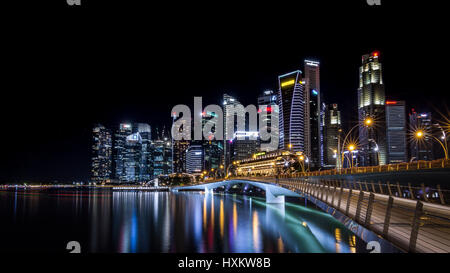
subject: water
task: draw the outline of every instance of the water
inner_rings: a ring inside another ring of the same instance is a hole
[[[78,241],[81,245],[81,252],[115,252],[124,253],[147,252],[246,252],[365,252],[365,244],[357,237],[331,216],[305,204],[288,202],[284,205],[266,204],[262,198],[228,194],[205,194],[201,192],[120,192],[99,189],[94,190],[0,191],[1,239],[0,252],[68,252],[65,247],[69,241]]]

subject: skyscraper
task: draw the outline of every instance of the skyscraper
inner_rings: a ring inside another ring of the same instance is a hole
[[[305,106],[305,150],[306,154],[309,158],[309,163],[312,169],[317,169],[323,166],[323,152],[324,146],[323,139],[324,109],[322,95],[320,88],[320,63],[315,61],[305,60],[304,63],[305,98],[306,103]]]
[[[388,164],[392,164],[399,163],[407,161],[407,155],[406,132],[406,116],[405,101],[386,101],[386,118],[387,136],[387,140]]]
[[[114,179],[117,181],[126,181],[126,173],[124,169],[125,155],[127,140],[127,136],[132,135],[132,128],[131,124],[127,123],[123,123],[119,125],[119,127],[114,134],[113,159],[113,163]]]
[[[339,153],[338,150],[338,143],[339,131],[341,128],[341,117],[340,112],[337,104],[326,105],[328,106],[325,112],[325,122],[324,133],[325,137],[324,146],[324,155],[325,166],[330,167],[335,167],[337,163],[337,157]]]
[[[376,51],[362,56],[362,65],[359,72],[358,104],[359,130],[359,147],[362,155],[361,158],[360,166],[371,166],[380,164],[382,165],[386,164],[387,160],[386,130],[385,113],[385,89],[382,77],[382,66],[379,60],[379,52]],[[374,126],[370,128],[364,127],[364,121],[367,117],[371,117],[375,122]]]
[[[204,170],[203,169],[204,154],[202,145],[198,144],[191,144],[186,151],[186,172],[192,174],[196,173],[200,173]]]
[[[108,182],[111,178],[112,170],[112,136],[110,130],[99,124],[93,128],[93,138],[92,153],[91,178],[93,182],[100,183]]]
[[[271,115],[279,115],[278,107],[273,107],[277,105],[277,95],[271,90],[265,90],[262,95],[258,97],[258,109],[266,105],[267,113],[265,117],[265,125],[259,124],[260,128],[259,129],[260,132],[270,132],[270,139],[278,138],[279,134],[279,125],[275,123],[272,128],[271,119]],[[260,143],[270,143],[270,140],[264,140],[266,141],[261,140]],[[269,148],[264,152],[270,152]]]
[[[142,123],[131,124],[129,123],[121,123],[114,136],[114,161],[115,179],[121,182],[144,182],[150,180],[153,176],[151,156],[151,130],[150,125]]]
[[[432,116],[430,112],[420,113],[415,112],[413,108],[412,111],[409,115],[409,119],[410,149],[410,161],[425,160],[434,160],[433,145],[433,139],[427,133],[423,139],[418,141],[411,135],[417,130],[422,130],[431,133],[432,131]]]
[[[157,177],[160,175],[167,175],[172,173],[172,143],[170,139],[166,136],[162,134],[152,141],[152,151],[153,173],[153,177]]]
[[[260,143],[259,139],[258,132],[247,132],[237,131],[234,136],[234,137],[230,143],[231,161],[234,161],[246,159],[252,157],[255,153],[259,151]],[[250,139],[252,135],[255,139]]]
[[[285,74],[278,77],[279,89],[278,93],[279,117],[279,145],[280,149],[305,152],[305,144],[306,140],[305,133],[305,103],[304,84],[302,81],[302,72],[299,70]]]
[[[224,150],[224,156],[223,161],[226,169],[228,165],[229,165],[231,161],[230,144],[230,139],[226,139],[226,136],[229,135],[233,136],[234,133],[237,129],[237,117],[241,116],[241,117],[245,114],[239,110],[237,113],[231,110],[236,106],[241,104],[239,101],[233,97],[227,94],[223,94],[224,124],[224,146],[223,144]],[[235,116],[232,128],[233,128],[233,132],[229,132],[227,120],[231,120],[234,115]]]

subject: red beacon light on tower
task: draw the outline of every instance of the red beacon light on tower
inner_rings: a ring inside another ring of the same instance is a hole
[[[380,53],[378,51],[374,51],[372,54],[373,57],[377,57],[378,58]]]

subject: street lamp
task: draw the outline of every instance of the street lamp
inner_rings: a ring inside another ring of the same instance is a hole
[[[429,136],[436,140],[441,146],[442,147],[444,152],[445,158],[447,160],[449,159],[448,155],[448,151],[446,147],[443,142],[433,135],[421,129],[419,129],[414,132],[415,139],[419,141]]]
[[[350,130],[346,135],[342,144],[342,150],[340,150],[340,152],[342,160],[343,162],[343,154],[347,139],[353,130],[359,126],[360,125],[359,123],[350,129]],[[362,125],[363,123],[366,128],[374,127],[373,126],[375,123],[374,119],[372,117],[368,116],[363,120]]]

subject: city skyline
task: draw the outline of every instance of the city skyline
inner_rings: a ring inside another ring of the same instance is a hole
[[[331,26],[313,25],[308,37],[310,42],[280,43],[280,39],[298,30],[295,25],[279,23],[275,20],[264,22],[249,35],[239,28],[239,21],[232,25],[219,24],[216,32],[205,36],[206,30],[199,30],[193,34],[193,43],[174,44],[175,37],[168,37],[169,32],[156,31],[154,37],[166,37],[155,44],[137,36],[130,41],[111,43],[111,38],[103,39],[91,35],[93,46],[88,48],[76,39],[82,34],[69,31],[58,34],[63,44],[69,43],[80,50],[66,53],[67,46],[57,46],[45,42],[30,51],[22,44],[9,48],[16,53],[5,59],[11,70],[6,73],[7,82],[16,87],[10,91],[12,104],[2,108],[1,113],[5,117],[4,126],[11,132],[17,133],[15,137],[2,136],[2,141],[12,141],[14,145],[8,145],[0,162],[5,169],[0,178],[1,182],[34,180],[58,181],[87,180],[90,173],[90,150],[91,131],[94,124],[100,123],[107,127],[123,122],[144,122],[159,127],[171,125],[170,108],[176,104],[191,104],[193,96],[200,95],[204,97],[204,104],[219,103],[223,92],[238,98],[244,105],[257,103],[256,98],[265,90],[277,90],[277,76],[300,68],[305,59],[319,61],[321,65],[321,91],[327,94],[327,103],[338,103],[344,125],[356,121],[356,91],[358,87],[358,72],[362,55],[377,50],[382,53],[387,100],[406,100],[407,113],[412,107],[419,113],[430,112],[449,104],[446,94],[445,70],[428,68],[445,61],[445,44],[441,37],[426,33],[418,40],[416,31],[423,22],[413,21],[423,10],[399,14],[394,10],[363,8],[327,16],[336,23]],[[385,18],[373,30],[377,35],[368,37],[351,27],[373,16]],[[400,19],[409,21],[410,27],[400,30],[391,26]],[[39,39],[48,40],[56,32],[51,27]],[[431,18],[426,24],[440,29],[439,18]],[[34,135],[31,139],[22,133],[24,126]],[[132,32],[136,34],[145,29],[143,24]],[[35,37],[31,30],[24,30],[24,35]],[[119,31],[113,37],[124,37],[125,32]],[[112,35],[113,31],[105,30],[104,36]],[[305,18],[314,18],[315,14],[310,13]],[[49,64],[45,70],[40,66],[44,63]],[[345,15],[351,15],[352,20],[346,19]],[[266,30],[279,30],[272,34]],[[96,56],[91,59],[90,51]],[[434,79],[431,85],[427,79]],[[232,34],[228,29],[236,30]]]

